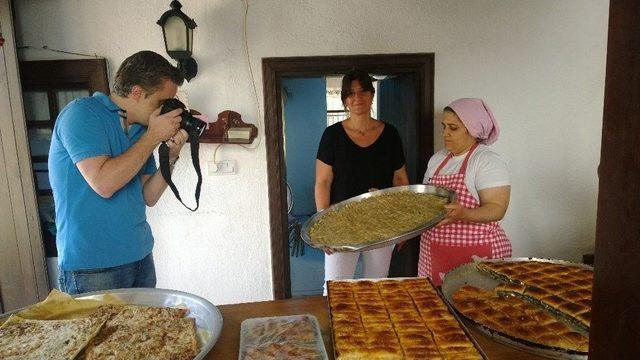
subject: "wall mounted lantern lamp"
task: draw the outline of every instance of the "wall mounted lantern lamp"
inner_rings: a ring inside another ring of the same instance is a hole
[[[193,46],[193,31],[197,26],[194,20],[190,18],[180,10],[182,6],[179,1],[175,0],[170,3],[171,10],[166,11],[156,23],[162,27],[165,46],[166,50],[170,57],[178,62],[177,66],[182,72],[186,80],[189,81],[197,74],[197,62],[191,57]]]

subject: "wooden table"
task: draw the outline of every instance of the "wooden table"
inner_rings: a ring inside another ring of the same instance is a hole
[[[331,337],[327,298],[317,296],[303,298],[218,306],[224,321],[221,335],[213,349],[206,359],[237,359],[239,351],[240,329],[241,322],[247,318],[307,314],[314,315],[319,321],[326,350],[330,359],[333,359],[333,346]],[[536,360],[544,358],[516,350],[491,340],[475,330],[471,329],[473,335],[483,350],[491,360],[497,359],[520,360],[527,359]]]

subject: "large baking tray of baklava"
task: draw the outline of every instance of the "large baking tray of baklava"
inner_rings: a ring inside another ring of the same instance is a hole
[[[332,334],[336,360],[355,359],[486,359],[485,355],[452,310],[447,306],[434,286],[425,278],[398,278],[394,279],[327,281]]]
[[[418,184],[414,185],[400,186],[369,192],[332,205],[310,217],[302,226],[301,238],[311,246],[323,250],[338,252],[348,252],[369,250],[392,245],[413,238],[440,222],[446,215],[445,205],[456,201],[456,191],[442,187]]]
[[[593,276],[593,268],[587,265],[558,260],[531,258],[510,258],[506,259],[484,260],[462,265],[446,274],[442,287],[442,292],[448,303],[460,313],[467,323],[499,342],[538,355],[556,359],[586,359],[588,352],[588,341],[591,312],[591,300]]]

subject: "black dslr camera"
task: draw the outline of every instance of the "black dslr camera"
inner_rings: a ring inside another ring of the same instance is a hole
[[[160,170],[163,177],[170,188],[178,200],[189,210],[194,211],[198,209],[200,193],[202,181],[202,177],[199,160],[199,139],[206,127],[207,123],[194,117],[190,112],[186,110],[186,106],[177,99],[174,98],[164,101],[161,110],[161,114],[180,108],[183,109],[181,116],[180,128],[185,130],[188,134],[190,146],[192,162],[198,178],[195,193],[196,204],[195,208],[188,207],[182,200],[176,187],[171,178],[171,169],[169,163],[169,148],[167,144],[163,142],[159,147],[158,153],[159,153]]]
[[[186,107],[179,99],[172,98],[165,101],[164,102],[161,109],[161,114],[163,114],[179,108],[183,109],[183,112],[180,114],[181,118],[180,127],[190,134],[191,134],[194,130],[198,137],[201,136],[206,127],[207,123],[206,122],[196,118],[188,111],[187,112]]]

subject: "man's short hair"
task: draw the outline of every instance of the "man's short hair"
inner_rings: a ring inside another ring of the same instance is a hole
[[[129,95],[134,85],[138,85],[145,91],[147,96],[156,92],[161,86],[164,80],[167,79],[179,86],[183,84],[184,78],[180,70],[167,61],[164,57],[152,51],[141,51],[132,55],[125,59],[118,69],[114,79],[113,91],[117,96],[125,97]]]

